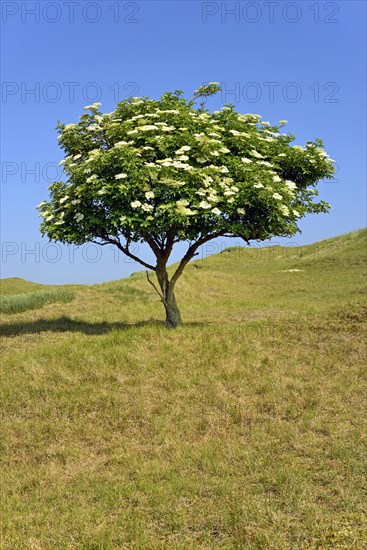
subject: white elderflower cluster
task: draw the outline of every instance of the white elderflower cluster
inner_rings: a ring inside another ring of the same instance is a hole
[[[284,216],[288,217],[289,215],[289,209],[285,204],[284,206],[283,204],[279,206],[279,210],[281,211]]]
[[[264,158],[262,154],[261,155],[258,151],[254,150],[251,150],[250,152],[254,157],[259,158]]]
[[[291,190],[295,190],[297,187],[295,183],[293,181],[289,180],[285,180],[285,184],[287,188]]]
[[[92,105],[88,105],[84,107],[84,110],[97,110],[102,104],[98,102],[93,103]]]

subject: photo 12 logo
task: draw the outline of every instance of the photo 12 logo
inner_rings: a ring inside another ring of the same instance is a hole
[[[318,82],[306,82],[288,81],[284,82],[276,81],[253,81],[243,82],[238,81],[234,82],[220,82],[220,100],[222,104],[232,104],[244,102],[251,103],[265,102],[273,104],[279,101],[290,103],[297,103],[303,100],[315,103],[339,103],[339,97],[340,87],[338,83],[334,81]],[[208,98],[203,96],[201,103],[206,105]],[[204,82],[203,85],[208,85],[208,82]]]
[[[239,2],[216,2],[206,1],[201,3],[201,21],[204,23],[216,22],[241,24],[239,23],[252,24],[262,22],[267,22],[271,24],[282,21],[290,24],[294,24],[306,20],[316,23],[334,24],[339,22],[339,2],[287,2],[267,1],[261,2],[257,1]]]
[[[31,242],[22,241],[22,242],[7,241],[1,242],[1,260],[3,264],[8,264],[13,262],[30,263],[34,263],[38,264],[44,262],[54,264],[61,261],[65,261],[71,264],[78,262],[92,263],[93,264],[113,258],[114,263],[125,263],[139,265],[136,261],[123,254],[114,246],[103,247],[95,243],[90,242],[79,246],[75,245],[62,245],[56,242],[45,242],[47,240]],[[139,250],[139,245],[136,243],[130,245],[130,250],[132,254],[138,254]]]
[[[225,104],[228,103],[239,103],[243,101],[248,103],[267,102],[272,104],[280,101],[288,103],[297,103],[303,100],[318,103],[339,103],[339,99],[338,95],[340,90],[339,84],[335,81],[321,82],[310,82],[308,83],[292,81],[283,82],[277,81],[264,81],[262,82],[250,81],[248,82],[221,82],[221,102]]]
[[[1,103],[15,102],[28,103],[53,103],[66,102],[72,104],[81,101],[88,103],[97,102],[103,100],[112,100],[116,103],[124,99],[135,96],[139,91],[139,84],[136,82],[128,81],[123,83],[117,82],[103,84],[96,82],[84,82],[70,81],[58,82],[54,81],[48,82],[3,81],[1,85]]]
[[[14,22],[25,24],[43,23],[56,24],[60,22],[72,24],[82,22],[93,24],[109,21],[121,24],[134,24],[139,23],[140,4],[136,2],[117,1],[111,2],[91,2],[67,1],[63,2],[57,1],[44,2],[36,1],[5,1],[1,2],[1,19],[3,24]]]

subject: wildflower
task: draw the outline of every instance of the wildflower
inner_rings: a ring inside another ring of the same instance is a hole
[[[115,174],[115,179],[117,180],[121,179],[125,179],[127,176],[127,174],[125,173],[121,173],[116,175]]]
[[[293,181],[289,180],[287,180],[286,179],[285,184],[288,188],[288,189],[292,190],[296,189],[297,186],[296,185]]]
[[[154,125],[147,125],[143,126],[140,126],[139,129],[141,131],[146,131],[155,130],[158,128]]]
[[[204,201],[202,201],[199,203],[199,207],[203,209],[207,209],[211,208],[211,206],[208,202]]]
[[[102,105],[101,103],[97,102],[96,103],[84,107],[84,110],[94,110],[98,108],[98,107]]]
[[[183,199],[176,201],[176,205],[179,206],[188,206],[189,204],[189,203],[186,199]]]
[[[115,143],[114,147],[127,146],[128,144],[128,142],[124,141],[118,141],[120,142]]]
[[[100,126],[97,125],[97,124],[93,124],[88,127],[87,128],[88,131],[92,131],[101,130]]]
[[[243,215],[245,214],[245,209],[243,208],[238,208],[237,211],[238,214]]]

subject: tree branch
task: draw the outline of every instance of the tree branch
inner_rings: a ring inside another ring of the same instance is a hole
[[[156,257],[159,258],[162,256],[162,250],[154,239],[155,238],[151,237],[146,236],[146,240]]]
[[[149,277],[149,273],[147,270],[146,272],[148,282],[153,286],[154,290],[155,289],[164,305],[166,305],[166,302],[163,295],[161,294],[153,282]]]
[[[135,261],[139,263],[145,267],[151,270],[156,271],[156,267],[142,260],[129,251],[129,246],[128,242],[127,245],[123,246],[119,240],[116,240],[111,238],[106,234],[99,238],[103,239],[107,242],[105,243],[95,243],[97,244],[104,245],[108,243],[112,244],[114,245],[126,255]]]
[[[201,245],[208,241],[221,235],[226,232],[221,231],[221,232],[211,234],[200,238],[190,246],[181,261],[170,281],[170,285],[174,286],[186,266],[193,257],[198,254],[196,251]]]

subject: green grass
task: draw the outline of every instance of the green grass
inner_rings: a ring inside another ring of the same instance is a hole
[[[168,332],[163,325],[163,308],[142,272],[120,281],[77,288],[73,302],[47,304],[42,309],[2,316],[2,439],[0,452],[2,463],[2,549],[46,550],[175,549],[362,549],[367,547],[365,483],[366,419],[366,230],[291,250],[279,246],[257,251],[235,249],[191,263],[178,283],[177,294],[185,326]],[[15,283],[2,281],[3,294]]]
[[[56,302],[69,302],[74,298],[74,294],[70,291],[65,289],[57,289],[53,290],[43,290],[32,292],[27,292],[18,294],[0,295],[0,312],[3,313],[12,314],[40,308],[46,304],[50,304]]]

